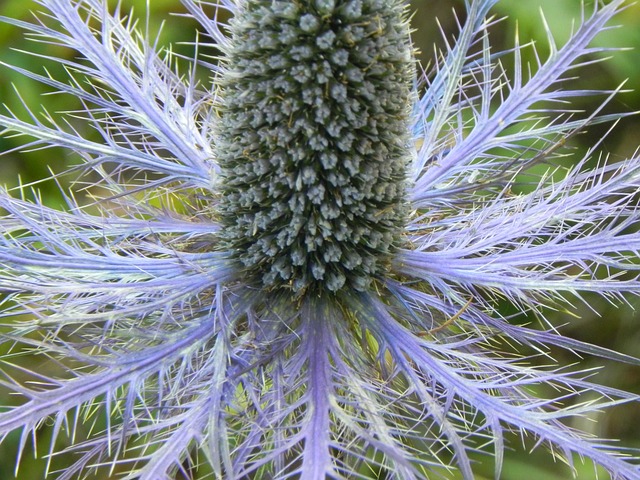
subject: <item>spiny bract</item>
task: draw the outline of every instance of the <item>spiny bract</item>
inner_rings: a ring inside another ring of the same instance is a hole
[[[640,292],[639,227],[640,158],[590,164],[592,152],[573,165],[537,179],[532,167],[562,163],[564,141],[590,124],[620,119],[620,115],[578,114],[571,100],[597,91],[573,90],[563,79],[593,61],[593,39],[623,7],[623,0],[593,3],[562,47],[551,41],[550,56],[528,66],[519,42],[508,52],[492,52],[489,40],[494,0],[468,0],[457,38],[436,55],[433,69],[416,77],[404,3],[398,0],[181,0],[190,18],[201,25],[193,59],[164,54],[121,8],[126,3],[101,0],[36,0],[42,11],[33,23],[8,19],[51,48],[50,57],[36,53],[38,62],[51,63],[63,77],[15,66],[14,70],[76,101],[73,112],[0,116],[8,141],[25,135],[25,150],[59,146],[74,153],[72,186],[64,186],[66,206],[53,209],[26,188],[0,189],[0,284],[3,324],[0,341],[7,353],[0,380],[0,394],[16,394],[0,412],[0,440],[18,438],[17,465],[33,437],[49,446],[44,467],[50,478],[231,479],[387,479],[474,478],[492,468],[500,479],[504,452],[517,432],[572,466],[574,457],[588,458],[618,479],[638,480],[640,469],[634,452],[576,429],[571,421],[623,403],[638,402],[638,395],[598,384],[587,369],[558,367],[551,359],[560,351],[640,366],[639,359],[562,336],[545,316],[549,309],[570,309],[585,291],[622,301]],[[497,308],[501,303],[542,320],[542,329],[508,321]],[[234,18],[225,25],[221,8]],[[493,459],[475,463],[484,452]],[[62,46],[74,51],[61,59]]]

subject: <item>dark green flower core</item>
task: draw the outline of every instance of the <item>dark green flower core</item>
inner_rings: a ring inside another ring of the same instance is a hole
[[[410,155],[408,127],[414,65],[404,2],[397,0],[265,0],[243,2],[231,24],[232,36],[221,84],[220,101],[221,118],[216,147],[222,171],[219,184],[221,199],[219,210],[223,227],[220,241],[234,254],[248,280],[269,288],[285,288],[298,292],[310,290],[335,292],[344,288],[363,290],[380,270],[398,242],[405,219],[405,174]]]

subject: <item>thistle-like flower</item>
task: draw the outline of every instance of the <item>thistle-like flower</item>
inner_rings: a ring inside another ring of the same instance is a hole
[[[13,67],[28,77],[81,100],[84,110],[67,113],[67,122],[0,115],[6,134],[28,136],[27,148],[61,147],[74,152],[76,180],[65,208],[54,209],[17,191],[0,191],[0,286],[5,324],[2,342],[9,347],[0,386],[22,399],[0,413],[0,438],[19,432],[19,456],[47,424],[50,432],[49,471],[52,478],[83,478],[103,469],[128,478],[320,479],[331,478],[473,478],[476,453],[492,454],[499,479],[505,446],[517,432],[531,437],[571,466],[575,456],[587,457],[618,479],[640,479],[640,468],[633,453],[577,430],[567,421],[624,402],[638,402],[637,395],[598,384],[587,371],[566,369],[539,359],[558,349],[639,365],[638,359],[562,336],[545,318],[550,308],[567,307],[585,291],[616,300],[640,292],[637,190],[640,186],[640,158],[590,165],[593,151],[575,165],[531,181],[532,166],[559,164],[565,140],[591,123],[618,119],[596,113],[580,117],[566,105],[572,97],[595,93],[559,88],[566,73],[590,61],[591,41],[623,6],[623,0],[595,5],[563,45],[533,67],[523,64],[521,44],[501,56],[491,53],[488,38],[492,0],[470,0],[456,43],[442,52],[432,73],[418,74],[404,0],[181,0],[203,31],[186,75],[118,10],[109,10],[106,0],[37,0],[47,11],[33,24],[10,19],[42,41],[76,50],[73,60],[64,60],[68,79]],[[499,312],[498,299],[542,320],[542,329],[512,322]],[[22,364],[25,350],[54,364],[43,371]],[[505,56],[514,62],[510,78],[501,64]],[[71,452],[72,460],[57,464],[59,451]],[[219,9],[230,11],[230,22],[219,21]],[[79,184],[93,199],[78,198]]]

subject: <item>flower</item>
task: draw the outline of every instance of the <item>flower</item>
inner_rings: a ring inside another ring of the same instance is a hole
[[[31,437],[48,421],[51,430],[49,472],[57,478],[83,477],[102,469],[148,480],[197,476],[230,479],[431,478],[455,474],[473,480],[476,453],[492,454],[499,479],[506,445],[515,431],[533,438],[571,466],[575,454],[590,459],[619,479],[639,479],[640,465],[622,448],[572,428],[566,420],[640,398],[589,379],[591,373],[535,359],[561,349],[640,366],[639,359],[565,337],[552,327],[538,329],[513,322],[498,310],[498,300],[543,320],[550,308],[567,308],[586,291],[614,300],[640,292],[637,190],[640,186],[640,158],[589,166],[591,152],[576,165],[520,186],[535,165],[557,163],[566,140],[590,124],[618,119],[619,115],[573,115],[567,101],[590,92],[560,88],[566,73],[589,63],[590,43],[623,6],[623,0],[596,5],[568,39],[528,76],[519,45],[503,55],[491,54],[487,32],[494,0],[470,0],[457,42],[442,53],[432,74],[416,75],[405,3],[400,0],[259,0],[181,1],[209,39],[196,42],[198,53],[213,48],[219,62],[205,54],[189,60],[189,74],[181,74],[124,15],[101,0],[38,0],[47,11],[35,24],[9,19],[44,42],[73,49],[78,56],[65,60],[67,80],[15,67],[21,74],[81,100],[85,109],[66,114],[67,123],[0,115],[6,133],[30,137],[27,148],[62,147],[75,153],[78,182],[94,199],[86,203],[67,193],[67,207],[55,209],[5,189],[1,191],[0,282],[7,325],[1,339],[12,347],[0,385],[23,400],[0,413],[0,439],[19,430],[19,458]],[[39,370],[19,362],[25,350],[53,361],[57,371]],[[72,452],[74,461],[63,467],[55,465],[58,450]],[[506,55],[514,62],[512,78],[501,64]],[[234,16],[227,25],[218,18],[223,8]]]

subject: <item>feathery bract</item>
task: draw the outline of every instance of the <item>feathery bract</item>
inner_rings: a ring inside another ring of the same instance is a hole
[[[5,326],[0,339],[11,350],[2,366],[1,389],[21,399],[0,412],[0,439],[19,431],[19,456],[46,422],[52,433],[48,471],[51,478],[84,478],[102,470],[129,478],[322,479],[329,478],[474,478],[477,455],[490,454],[499,479],[506,447],[517,432],[531,437],[571,466],[576,456],[588,458],[618,479],[638,480],[640,467],[634,452],[572,428],[567,420],[638,399],[634,394],[599,384],[586,372],[538,359],[560,349],[640,366],[639,359],[562,336],[556,329],[517,325],[498,311],[499,300],[543,320],[551,308],[567,308],[586,291],[619,301],[640,292],[637,191],[640,187],[640,158],[591,164],[596,148],[575,165],[530,183],[535,165],[560,163],[564,141],[590,124],[615,120],[619,115],[576,115],[567,102],[588,93],[561,84],[571,71],[592,61],[592,41],[623,7],[623,0],[595,4],[565,42],[533,68],[521,60],[522,45],[497,55],[489,47],[490,10],[498,0],[469,0],[456,42],[440,53],[432,73],[419,74],[410,39],[408,8],[402,0],[181,0],[202,30],[194,58],[174,62],[107,0],[36,0],[41,12],[33,23],[7,19],[44,42],[75,50],[73,59],[50,59],[65,64],[67,79],[13,67],[28,77],[80,100],[84,109],[55,116],[0,114],[5,135],[25,136],[25,148],[61,147],[73,153],[76,182],[66,192],[67,207],[55,209],[19,190],[0,190],[0,288]],[[54,364],[41,372],[23,360],[27,351]],[[502,64],[505,58],[514,64],[510,77]],[[232,16],[227,25],[220,18],[224,9]],[[72,453],[58,465],[59,452]]]

